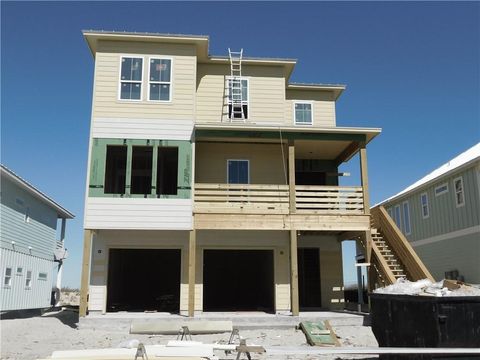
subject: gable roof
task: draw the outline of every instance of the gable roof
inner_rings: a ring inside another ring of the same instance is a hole
[[[70,212],[66,209],[61,206],[56,202],[38,189],[2,164],[0,164],[0,171],[1,175],[9,179],[21,188],[27,191],[33,196],[51,207],[56,211],[59,217],[67,219],[72,219],[76,216]]]
[[[480,143],[476,144],[464,152],[449,161],[414,183],[398,193],[386,199],[374,206],[381,205],[413,191],[425,185],[433,182],[437,180],[441,177],[458,169],[469,165],[474,162],[480,159]]]

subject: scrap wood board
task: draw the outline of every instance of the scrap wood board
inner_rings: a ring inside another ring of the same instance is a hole
[[[312,322],[306,321],[300,323],[300,327],[304,333],[306,337],[309,344],[313,346],[341,346],[327,319],[326,321]]]

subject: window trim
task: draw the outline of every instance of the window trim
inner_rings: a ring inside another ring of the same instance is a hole
[[[39,271],[38,273],[37,280],[46,281],[48,280],[48,272]],[[46,275],[45,278],[41,278],[40,276],[41,274],[45,274]]]
[[[427,192],[423,192],[425,193],[420,194],[420,202],[422,214],[422,218],[425,219],[429,218],[430,212],[429,205],[429,201]],[[423,210],[424,209],[422,199],[422,198],[424,195],[426,200],[426,205],[427,213],[426,216]]]
[[[453,179],[453,185],[454,193],[456,208],[459,208],[465,206],[466,201],[465,196],[465,191],[464,184],[462,176],[459,176]],[[455,184],[457,180],[460,180],[461,184],[461,190],[463,202],[459,204],[457,200],[457,190]]]
[[[27,270],[26,272],[25,285],[25,289],[27,289],[27,290],[32,288],[33,274],[32,270]],[[28,275],[30,272],[30,278]],[[28,281],[30,281],[30,284],[28,284]]]
[[[18,276],[23,276],[24,272],[23,271],[23,266],[17,266],[16,269],[15,273],[17,277]],[[17,270],[21,269],[20,270],[20,271]]]
[[[118,78],[118,88],[117,101],[124,102],[142,102],[143,100],[144,75],[145,60],[145,56],[132,54],[121,54],[120,57],[119,61]],[[122,69],[122,60],[125,58],[141,58],[142,60],[142,69],[141,80],[139,81],[125,81],[123,82],[136,83],[140,83],[140,98],[138,99],[122,99],[121,96],[121,87],[122,81],[121,77]]]
[[[148,63],[147,68],[148,72],[147,83],[147,102],[158,103],[172,103],[173,89],[173,75],[174,61],[173,57],[169,57],[161,56],[163,57],[155,56],[148,56]],[[156,81],[150,82],[150,60],[170,60],[170,82],[160,81]],[[169,100],[154,100],[150,99],[150,83],[161,84],[170,84],[169,96]]]
[[[314,121],[314,102],[312,101],[293,101],[293,115],[294,125],[297,126],[313,126]],[[296,118],[296,114],[295,107],[296,104],[309,104],[311,107],[311,122],[309,123],[298,123]]]
[[[228,110],[228,106],[232,105],[231,104],[230,95],[230,90],[229,81],[233,79],[235,77],[228,75],[230,76],[226,76],[225,81],[226,82],[225,86],[228,91],[226,95],[227,101],[227,111],[226,115],[228,120],[230,121],[237,122],[244,122],[247,120],[251,120],[252,118],[251,114],[250,99],[250,77],[242,76],[241,75],[240,80],[246,80],[247,82],[247,101],[242,100],[242,106],[245,105],[247,106],[248,115],[247,118],[241,119],[237,119],[229,117]],[[233,112],[233,106],[232,108],[232,114]]]
[[[11,288],[12,284],[13,272],[13,266],[11,266],[7,265],[4,270],[3,284],[3,288]],[[7,269],[10,269],[9,281],[10,282],[6,283],[7,275]]]
[[[437,197],[449,192],[448,183],[449,182],[446,182],[441,184],[437,186],[436,185],[434,192],[435,192],[435,196]],[[444,187],[445,185],[446,189],[439,193],[437,193],[437,189]]]
[[[403,225],[404,235],[411,235],[412,231],[411,224],[410,212],[410,208],[408,200],[403,202],[402,203],[402,209],[403,213],[402,220],[403,220],[402,225]],[[405,210],[407,208],[408,212],[408,220],[405,212]],[[407,219],[408,221],[408,229],[409,231],[407,233]],[[406,208],[405,209],[405,204],[406,206]]]
[[[245,161],[247,162],[248,180],[247,179],[248,183],[245,185],[247,185],[251,184],[250,179],[250,160],[248,159],[227,159],[227,165],[226,170],[227,174],[227,184],[230,184],[229,179],[229,163],[232,161]],[[230,185],[234,185],[236,184],[232,184]]]

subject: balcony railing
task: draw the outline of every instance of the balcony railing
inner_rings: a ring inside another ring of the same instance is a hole
[[[321,214],[363,214],[364,212],[362,187],[343,187],[335,186],[295,185],[296,197],[296,213]]]
[[[288,185],[264,185],[250,184],[246,185],[234,184],[211,184],[199,183],[195,185],[195,203],[194,207],[196,212],[201,213],[233,213],[256,214],[289,214],[289,189]]]
[[[288,185],[227,184],[216,184],[196,183],[194,197],[194,209],[195,213],[230,214],[234,213],[249,214],[291,214],[290,207],[290,194]],[[336,214],[359,215],[364,213],[362,187],[317,186],[303,185],[295,185],[296,214]]]

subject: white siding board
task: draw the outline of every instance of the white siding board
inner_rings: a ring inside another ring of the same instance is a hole
[[[192,199],[151,199],[119,198],[100,198],[88,197],[86,207],[85,228],[92,229],[127,229],[188,230],[192,229]]]
[[[92,124],[92,137],[97,138],[118,138],[141,139],[183,140],[191,140],[193,129],[193,120],[154,119],[120,118],[94,118]]]

